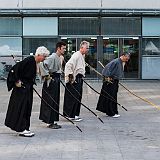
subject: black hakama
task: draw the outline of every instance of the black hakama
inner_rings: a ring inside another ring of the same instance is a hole
[[[20,132],[25,130],[29,130],[30,124],[30,119],[32,107],[33,97],[33,84],[35,83],[36,73],[36,62],[33,56],[31,56],[18,63],[14,66],[12,68],[9,73],[7,80],[8,91],[9,90],[11,90],[13,88],[10,99],[6,116],[5,121],[5,125],[15,131]],[[23,87],[19,87],[21,88],[15,86],[15,82],[17,82],[17,80],[21,80],[23,83]]]
[[[107,82],[103,82],[102,88],[101,90],[101,94],[98,101],[96,110],[100,111],[104,113],[106,113],[106,115],[111,116],[115,116],[113,115],[118,114],[118,112],[117,103],[114,102],[117,102],[118,85],[119,80],[115,80],[114,79],[113,84]],[[112,99],[112,96],[114,100],[110,100]],[[106,98],[107,97],[109,98]]]
[[[73,84],[69,83],[66,83],[66,87],[65,91],[64,100],[63,111],[63,115],[71,118],[75,118],[75,116],[79,116],[80,112],[80,110],[81,104],[75,99],[73,98],[75,97],[81,102],[82,96],[82,90],[83,82],[82,77],[84,77],[80,74],[79,73],[76,77],[76,79],[74,83]],[[67,89],[73,94],[71,95],[67,90]],[[72,96],[73,95],[74,95],[74,97]]]
[[[39,119],[43,121],[44,122],[50,124],[55,122],[53,121],[59,121],[59,110],[60,94],[60,73],[53,73],[53,75],[51,75],[53,79],[51,81],[48,87],[47,85],[47,81],[46,79],[43,85],[42,92],[42,96],[45,101],[53,107],[53,109],[50,107],[42,100],[41,101],[40,114]],[[57,111],[54,111],[55,110]]]

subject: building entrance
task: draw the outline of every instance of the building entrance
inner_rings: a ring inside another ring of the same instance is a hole
[[[130,53],[130,58],[129,62],[127,62],[124,69],[125,77],[126,78],[132,79],[136,78],[135,79],[139,78],[139,40],[136,36],[135,38],[103,38],[103,64],[105,65],[109,62],[115,58],[119,57],[121,53],[126,52]]]
[[[67,45],[67,50],[65,56],[65,60],[68,61],[72,54],[78,50],[79,50],[79,46],[81,41],[85,40],[90,42],[90,46],[89,53],[85,56],[85,61],[100,72],[102,71],[102,67],[96,68],[99,66],[98,61],[100,61],[105,65],[109,62],[115,58],[119,57],[121,52],[127,52],[131,54],[130,60],[129,61],[125,66],[124,70],[125,76],[125,78],[130,79],[138,79],[139,77],[139,40],[137,37],[133,38],[105,38],[104,36],[102,40],[96,40],[99,38],[95,37],[93,37],[87,38],[89,37],[77,38],[73,38],[63,37],[61,38]],[[86,67],[86,77],[89,78],[98,78],[97,74],[88,67]]]
[[[94,68],[96,69],[97,67],[97,39],[96,37],[88,38],[69,38],[64,37],[60,38],[67,44],[67,50],[64,57],[65,57],[65,61],[68,61],[72,54],[78,50],[79,50],[79,46],[81,42],[81,41],[85,40],[89,42],[90,42],[90,46],[88,54],[85,57],[85,61],[89,64]],[[89,78],[97,78],[97,74],[88,67],[86,65],[86,77]]]

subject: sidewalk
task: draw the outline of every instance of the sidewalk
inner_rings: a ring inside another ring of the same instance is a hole
[[[0,81],[0,103],[1,101],[0,110],[0,160],[74,160],[159,160],[160,154],[160,108],[157,109],[153,106],[135,97],[130,94],[120,86],[118,96],[118,102],[128,109],[127,113],[124,109],[119,107],[119,113],[122,117],[116,118],[106,117],[106,115],[95,110],[98,99],[99,96],[90,89],[84,84],[84,88],[82,102],[91,108],[104,122],[103,124],[90,112],[82,106],[81,114],[83,121],[75,123],[82,129],[82,133],[73,125],[62,117],[58,123],[62,125],[62,129],[57,130],[46,128],[46,125],[38,119],[39,114],[40,100],[38,96],[34,93],[34,99],[33,110],[31,120],[31,130],[35,131],[35,136],[31,138],[17,136],[15,132],[4,126],[4,120],[7,108],[10,92],[7,91],[6,84],[4,81]],[[140,96],[147,99],[160,107],[160,86],[160,81],[122,81],[120,82]],[[89,82],[96,90],[100,91],[102,83],[98,82]],[[60,112],[62,112],[64,89],[61,85],[61,97]],[[41,84],[35,87],[41,94]]]

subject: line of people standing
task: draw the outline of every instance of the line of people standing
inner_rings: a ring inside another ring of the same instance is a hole
[[[37,83],[35,81],[37,71],[41,75],[44,80],[42,91],[42,97],[49,105],[53,107],[53,109],[46,105],[42,99],[41,102],[39,119],[46,123],[48,128],[57,129],[61,128],[61,126],[54,122],[59,120],[59,114],[60,88],[60,76],[62,72],[62,64],[64,52],[66,51],[66,44],[63,42],[58,42],[56,45],[56,52],[49,56],[49,52],[47,48],[43,46],[42,47],[38,47],[36,51],[35,56],[30,56],[26,58],[12,67],[7,78],[7,83],[8,91],[12,90],[11,96],[10,98],[6,116],[5,121],[5,125],[18,133],[19,136],[30,137],[34,136],[34,132],[30,132],[30,120],[32,108],[33,98],[33,85]],[[85,72],[85,64],[84,55],[88,52],[89,46],[89,42],[83,41],[80,46],[80,51],[73,54],[74,59],[77,62],[70,60],[69,63],[74,65],[69,69],[68,62],[66,65],[70,71],[68,76],[70,80],[66,83],[71,83],[78,74],[81,79]],[[73,110],[73,106],[77,111],[77,105],[80,113],[80,103],[75,105],[71,106]],[[80,87],[81,92],[80,101],[82,96],[82,84]],[[66,108],[64,112],[67,112],[67,116],[71,114],[68,112]],[[65,101],[65,105],[68,106],[67,101]],[[66,100],[70,97],[66,96]],[[80,65],[76,66],[76,63]]]
[[[44,47],[40,47],[36,50],[43,48],[40,52],[36,51],[35,56],[31,56],[23,60],[15,65],[11,70],[7,79],[9,90],[13,88],[11,96],[5,121],[5,125],[13,130],[19,133],[20,136],[31,137],[35,134],[29,130],[30,124],[30,120],[33,98],[33,85],[35,84],[36,70],[37,69],[39,73],[44,80],[42,91],[42,97],[53,109],[48,106],[43,100],[41,100],[40,113],[39,118],[42,122],[46,123],[48,128],[54,129],[58,129],[62,126],[54,122],[59,121],[59,115],[60,89],[60,79],[62,71],[62,66],[63,56],[66,50],[66,44],[63,42],[58,42],[56,45],[56,52],[49,56],[49,51]],[[80,121],[83,119],[79,117],[80,113],[80,104],[82,97],[83,85],[83,81],[82,79],[85,75],[85,56],[89,50],[89,42],[83,40],[80,44],[80,49],[73,54],[65,66],[65,79],[66,85],[64,97],[63,111],[63,115],[74,121]],[[122,76],[116,77],[116,73],[121,72],[120,75],[122,74],[122,63],[128,61],[128,56],[126,59],[121,57],[117,60],[120,65],[114,65],[117,67],[113,67],[116,72],[112,72],[109,68],[109,73],[111,72],[114,74],[106,74],[106,70],[104,76],[107,76],[112,79],[115,83],[117,78],[118,79]],[[114,113],[110,114],[105,110],[99,108],[108,108],[108,104],[104,106],[105,102],[110,103],[110,102],[101,98],[100,96],[97,107],[97,111],[98,110],[105,113],[110,116],[118,115],[117,110],[114,111]],[[115,93],[119,92],[118,91],[117,82],[116,84],[116,88],[113,87],[112,89],[116,89]],[[71,94],[75,96],[79,101],[79,102],[72,97]],[[23,97],[20,102],[17,96]],[[40,55],[44,58],[37,60]],[[19,108],[19,112],[17,112],[17,103]],[[109,108],[113,108],[111,104]],[[101,88],[105,90],[104,86]],[[38,62],[38,67],[36,66]],[[113,97],[116,99],[116,96]]]

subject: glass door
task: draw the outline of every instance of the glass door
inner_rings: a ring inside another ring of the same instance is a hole
[[[61,40],[65,42],[67,44],[67,48],[66,52],[64,56],[66,62],[68,61],[73,53],[79,50],[79,48],[81,41],[85,40],[89,42],[90,42],[90,46],[88,54],[85,57],[85,59],[86,63],[87,63],[96,69],[97,67],[97,39],[96,37],[92,38],[74,38],[62,37]],[[87,78],[96,78],[97,76],[95,72],[90,69],[90,68],[86,66],[86,74],[85,74]]]
[[[103,63],[102,61],[103,65],[105,65],[112,60],[118,57],[119,52],[118,39],[119,38],[104,38],[103,41]]]
[[[122,46],[123,51],[126,52],[130,53],[130,59],[126,64],[124,68],[124,72],[125,78],[137,78],[135,79],[139,78],[139,39],[137,38],[125,38],[121,41],[123,41]]]
[[[126,52],[130,53],[131,54],[130,59],[126,64],[124,68],[124,72],[125,78],[137,78],[135,79],[139,78],[139,41],[138,37],[134,37],[136,38],[103,38],[103,65],[105,65],[112,60],[120,56],[121,53]]]
[[[139,78],[139,40],[137,37],[133,38],[103,38],[103,39],[99,45],[98,47],[101,48],[101,52],[97,53],[97,40],[96,36],[95,38],[91,37],[93,38],[62,38],[62,42],[63,40],[67,45],[67,50],[65,54],[65,61],[67,62],[73,53],[79,50],[79,46],[81,41],[85,40],[90,42],[90,46],[89,53],[86,55],[85,60],[87,63],[97,70],[98,62],[100,59],[104,66],[105,65],[112,60],[118,57],[119,57],[122,52],[127,52],[131,54],[129,62],[127,62],[124,68],[124,70],[125,78],[130,79],[136,78],[135,79]],[[86,67],[86,77],[89,78],[97,78],[97,73],[96,73],[88,67]],[[97,59],[98,56],[101,57],[102,54],[102,58],[99,58]],[[102,68],[99,70],[101,73]]]

